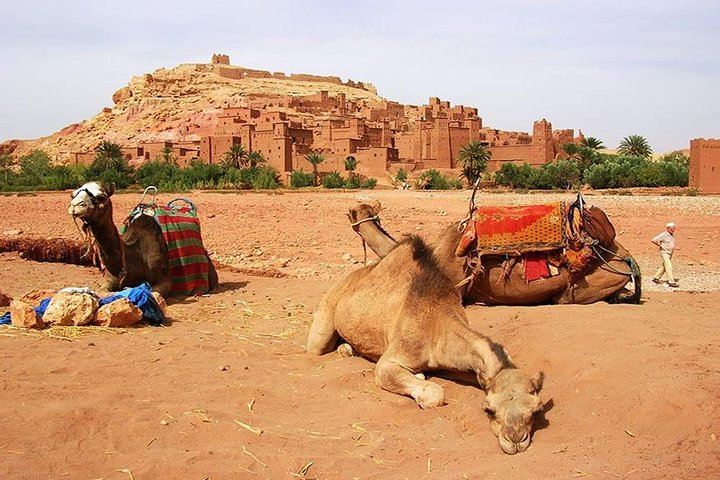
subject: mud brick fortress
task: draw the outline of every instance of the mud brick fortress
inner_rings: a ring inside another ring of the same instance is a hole
[[[720,194],[720,139],[693,139],[690,143],[690,161],[689,186],[700,189],[704,193],[709,193]]]
[[[485,127],[476,107],[458,106],[431,96],[426,106],[404,105],[378,97],[373,85],[365,82],[343,81],[338,77],[263,71],[231,66],[228,55],[214,54],[210,64],[193,64],[195,70],[230,82],[251,79],[273,82],[291,81],[317,83],[315,87],[291,94],[268,91],[243,94],[241,100],[234,96],[216,109],[211,121],[199,122],[191,117],[173,128],[180,131],[173,141],[122,142],[125,157],[134,165],[161,157],[170,148],[176,161],[181,167],[196,159],[213,164],[220,163],[232,145],[242,145],[246,151],[257,151],[284,176],[295,170],[311,171],[312,167],[304,157],[311,152],[321,153],[326,160],[319,165],[320,172],[343,171],[345,158],[352,156],[358,160],[357,172],[368,177],[383,178],[402,169],[409,172],[425,169],[457,169],[460,150],[471,141],[480,141],[492,152],[488,171],[496,171],[506,162],[538,166],[564,157],[563,144],[582,141],[583,134],[572,129],[553,130],[551,123],[543,119],[535,122],[531,133],[506,131]],[[720,193],[720,140],[697,139],[691,142],[691,185],[709,193]],[[94,151],[70,153],[70,162],[88,164],[94,159]],[[367,98],[348,99],[358,88]],[[160,83],[147,73],[145,83]]]

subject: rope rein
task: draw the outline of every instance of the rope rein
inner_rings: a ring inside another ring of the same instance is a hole
[[[369,217],[350,224],[351,227],[355,227],[359,225],[368,221],[375,221],[379,223],[380,219],[378,215],[374,215],[376,216]]]
[[[631,276],[631,277],[635,275],[632,271],[629,273],[620,271],[608,263],[608,261],[604,257],[602,253],[598,251],[598,249],[611,254],[611,256],[624,262],[628,264],[628,260],[626,258],[622,257],[616,253],[609,250],[596,243],[590,245],[594,252],[603,263],[607,270],[611,271],[614,273],[622,275]]]

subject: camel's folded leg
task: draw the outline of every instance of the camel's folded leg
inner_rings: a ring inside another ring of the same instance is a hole
[[[162,278],[152,285],[152,289],[160,294],[163,298],[167,298],[170,296],[170,292],[172,287],[172,278],[168,276],[169,277]]]
[[[335,328],[333,317],[329,314],[328,309],[324,308],[323,301],[314,315],[314,319],[308,335],[307,348],[308,352],[318,355],[322,355],[331,351],[337,343],[339,336]]]
[[[421,408],[428,408],[440,406],[444,404],[444,391],[440,386],[432,382],[420,379],[409,370],[393,360],[387,351],[378,361],[375,369],[376,383],[382,388],[394,393],[410,396],[416,401]]]

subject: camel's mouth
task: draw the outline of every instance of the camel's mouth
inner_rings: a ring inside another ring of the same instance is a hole
[[[68,208],[68,214],[74,218],[81,218],[85,216],[90,212],[87,206],[83,204],[79,204],[75,205],[71,204]]]
[[[504,453],[511,455],[527,450],[530,444],[530,434],[526,432],[521,441],[515,442],[507,438],[506,436],[502,434],[498,436],[500,446]]]

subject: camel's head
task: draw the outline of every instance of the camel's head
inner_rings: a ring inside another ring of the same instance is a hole
[[[114,188],[112,184],[108,185],[102,182],[96,182],[88,182],[72,192],[71,199],[68,209],[68,213],[75,218],[79,218],[83,220],[88,221],[98,218],[104,214],[110,204],[109,198],[114,193]]]
[[[357,225],[364,221],[369,221],[369,219],[374,219],[379,213],[381,209],[381,205],[379,201],[377,201],[372,204],[359,203],[349,209],[348,218],[353,228],[357,230]]]
[[[516,368],[508,368],[500,371],[497,375],[486,382],[486,396],[484,408],[490,419],[493,431],[498,438],[501,447],[504,452],[511,455],[526,450],[530,443],[536,414],[542,412],[544,406],[539,394],[544,378],[543,371],[531,378]]]

